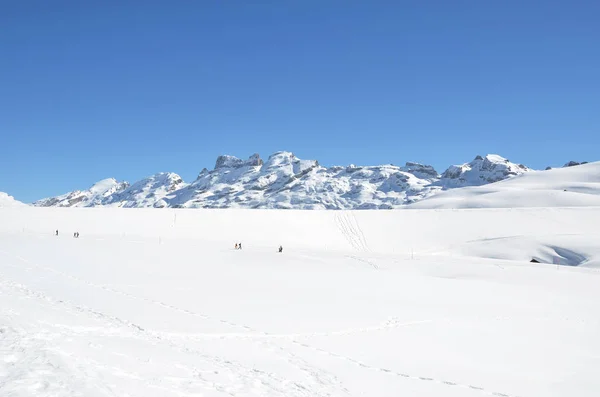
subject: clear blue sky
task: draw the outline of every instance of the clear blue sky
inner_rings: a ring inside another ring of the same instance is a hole
[[[132,182],[160,171],[173,171],[191,182],[203,167],[212,168],[217,155],[225,153],[245,157],[257,151],[264,157],[278,150],[294,151],[298,157],[318,160],[325,165],[403,163],[408,160],[432,164],[441,172],[446,166],[471,161],[477,154],[496,153],[535,168],[561,165],[569,160],[600,160],[600,1],[478,1],[358,1],[346,0],[244,1],[38,1],[5,1],[0,8],[0,189],[25,202],[88,187],[99,179],[111,177]]]

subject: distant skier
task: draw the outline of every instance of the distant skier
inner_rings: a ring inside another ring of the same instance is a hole
[[[235,248],[237,251],[238,247],[238,243],[235,243]]]
[[[281,253],[282,253],[283,249],[283,248],[280,244],[278,252]]]
[[[242,247],[242,244],[240,243],[239,242],[238,247],[241,251]]]
[[[58,228],[55,233],[56,236],[60,235],[59,234]]]

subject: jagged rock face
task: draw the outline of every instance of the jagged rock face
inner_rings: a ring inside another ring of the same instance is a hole
[[[263,161],[257,153],[245,160],[226,155],[218,157],[213,170],[203,169],[195,181],[189,184],[184,183],[179,175],[171,173],[160,173],[144,179],[131,185],[110,180],[102,181],[87,191],[79,191],[34,203],[40,206],[101,206],[175,208],[271,208],[294,209],[383,209],[398,208],[431,196],[444,189],[490,183],[511,177],[530,170],[526,167],[511,163],[502,157],[494,155],[478,156],[470,163],[451,167],[440,176],[433,167],[409,161],[403,168],[391,165],[373,166],[322,167],[316,160],[302,160],[290,152],[276,152]]]
[[[260,166],[264,163],[258,154],[254,154],[247,160],[243,160],[233,156],[227,155],[222,155],[217,158],[215,166],[215,170],[219,169],[228,168],[238,168],[246,166]]]
[[[438,184],[446,188],[451,188],[465,186],[478,186],[503,180],[532,170],[523,165],[511,163],[509,160],[497,155],[488,155],[484,157],[478,156],[469,163],[458,166],[451,166],[442,174],[441,179]]]

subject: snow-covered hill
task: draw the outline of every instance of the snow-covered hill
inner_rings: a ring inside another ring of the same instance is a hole
[[[445,191],[435,196],[411,205],[407,208],[504,208],[527,207],[569,207],[600,206],[600,162],[595,162],[544,171],[527,172],[519,176],[488,185],[462,188]]]
[[[477,186],[503,180],[531,171],[525,166],[512,163],[498,155],[477,156],[472,162],[457,166],[452,166],[441,175],[431,166],[410,162],[402,167],[392,165],[370,166],[323,167],[316,160],[303,160],[288,152],[276,152],[265,161],[256,153],[246,160],[227,155],[219,156],[213,170],[204,169],[192,183],[184,183],[177,174],[161,173],[132,184],[111,179],[100,182],[87,191],[77,191],[60,196],[35,202],[34,206],[83,207],[107,206],[112,207],[239,208],[325,209],[383,209],[398,208],[434,195],[443,190],[467,186]]]
[[[2,192],[0,192],[0,207],[10,207],[21,206],[25,206],[25,204],[20,202],[16,200],[11,196],[6,193]]]

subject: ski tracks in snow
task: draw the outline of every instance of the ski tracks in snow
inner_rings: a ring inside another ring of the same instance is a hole
[[[338,228],[344,237],[352,247],[357,251],[366,253],[371,252],[366,238],[355,215],[349,211],[339,211],[334,214],[334,219]],[[360,262],[368,264],[371,267],[377,270],[379,269],[376,263],[364,258],[354,255],[347,255],[347,257]]]
[[[355,250],[362,252],[371,252],[367,242],[367,241],[358,221],[353,213],[348,211],[340,211],[335,213],[334,217],[336,224],[344,237]]]

